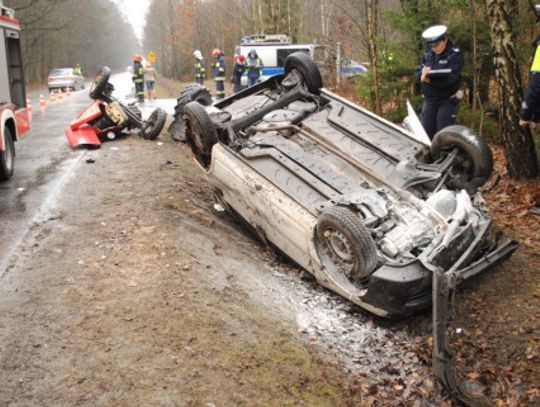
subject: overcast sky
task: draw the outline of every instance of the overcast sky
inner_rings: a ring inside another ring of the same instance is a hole
[[[126,16],[128,20],[134,28],[135,33],[141,44],[142,44],[142,39],[143,29],[145,22],[145,15],[151,0],[111,0],[117,4],[120,9]]]

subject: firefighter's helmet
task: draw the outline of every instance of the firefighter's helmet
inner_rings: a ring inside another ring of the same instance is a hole
[[[133,58],[134,62],[135,61],[141,62],[142,60],[142,58],[140,54],[135,54]]]
[[[243,63],[245,60],[245,56],[241,54],[240,53],[237,57],[237,61],[241,63]]]
[[[194,51],[193,54],[194,57],[199,60],[202,60],[203,58],[201,51],[197,49],[197,50]]]
[[[222,53],[220,49],[216,48],[212,50],[212,56],[215,58],[219,57]]]

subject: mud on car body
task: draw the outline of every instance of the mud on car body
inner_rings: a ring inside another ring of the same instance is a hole
[[[517,245],[511,241],[496,242],[491,236],[491,220],[484,210],[482,198],[477,190],[491,176],[492,158],[488,147],[469,127],[451,126],[438,133],[431,144],[414,134],[324,89],[318,68],[306,54],[297,53],[286,58],[285,72],[210,106],[192,102],[182,106],[187,138],[196,160],[216,190],[216,194],[222,206],[239,215],[262,237],[315,276],[319,283],[379,316],[405,315],[431,305],[433,272],[452,271],[453,281],[465,280],[510,255]]]

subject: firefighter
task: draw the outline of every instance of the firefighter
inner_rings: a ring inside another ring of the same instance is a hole
[[[76,65],[74,69],[77,74],[81,76],[82,76],[82,69],[79,63],[76,63]]]
[[[133,75],[132,79],[135,85],[135,92],[139,102],[144,102],[145,95],[144,86],[144,69],[142,63],[142,58],[140,54],[135,54],[133,58]]]
[[[202,85],[204,84],[205,74],[205,66],[204,59],[200,50],[196,50],[192,53],[195,58],[195,69],[196,83]]]
[[[263,64],[261,59],[258,55],[255,49],[251,49],[249,53],[246,62],[248,81],[248,86],[252,86],[256,84],[259,80],[259,79],[262,74],[262,70]]]
[[[443,25],[437,25],[429,28],[422,33],[422,37],[427,43],[428,47],[424,52],[421,62],[416,69],[416,76],[421,85],[421,90],[424,100],[421,117],[421,122],[431,140],[440,129],[455,123],[460,101],[464,92],[460,91],[461,81],[461,71],[463,67],[463,56],[459,49],[454,47],[447,37],[447,27]]]
[[[540,35],[536,37],[533,43],[532,58],[532,62],[530,72],[528,88],[525,94],[525,97],[522,103],[519,115],[519,122],[520,126],[527,126],[531,122],[540,122]],[[540,4],[535,5],[535,10],[537,17],[537,22],[540,20]]]
[[[240,92],[244,88],[241,83],[241,79],[244,72],[246,68],[245,63],[245,56],[241,54],[235,57],[236,61],[233,68],[232,82],[233,84],[233,92],[236,93]]]
[[[212,55],[215,60],[213,67],[213,73],[215,81],[216,89],[216,99],[223,99],[225,96],[225,90],[224,86],[225,76],[225,61],[223,52],[217,48],[212,51]]]

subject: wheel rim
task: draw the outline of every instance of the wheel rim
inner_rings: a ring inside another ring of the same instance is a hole
[[[322,233],[322,248],[323,252],[332,262],[336,266],[337,271],[350,277],[356,265],[355,257],[348,238],[334,228],[325,228]]]
[[[282,81],[282,85],[288,88],[292,88],[298,85],[302,85],[304,81],[303,82],[303,77],[301,73],[296,69],[292,69],[286,76]]]

